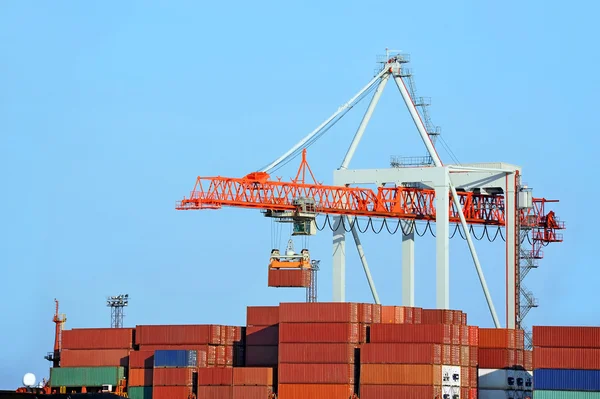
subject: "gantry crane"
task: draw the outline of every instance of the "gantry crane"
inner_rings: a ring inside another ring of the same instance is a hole
[[[66,318],[65,314],[59,314],[59,301],[56,299],[54,299],[55,303],[55,313],[52,320],[55,324],[55,333],[54,350],[46,355],[45,359],[52,362],[54,367],[59,367],[60,363],[60,355],[62,347],[62,332],[67,319]]]
[[[404,67],[409,58],[402,54],[390,55],[386,49],[386,56],[380,61],[382,66],[371,81],[330,117],[283,155],[262,169],[240,178],[216,177],[198,177],[191,195],[176,204],[178,210],[218,209],[226,206],[256,209],[277,220],[294,223],[294,232],[310,236],[316,233],[316,216],[332,214],[333,222],[333,300],[345,301],[345,233],[351,231],[376,304],[379,299],[358,233],[357,218],[383,218],[383,222],[396,219],[402,227],[402,304],[414,307],[414,241],[415,223],[420,221],[436,223],[437,308],[449,308],[449,255],[450,223],[466,239],[495,327],[500,325],[471,236],[473,226],[504,228],[506,245],[507,293],[507,328],[516,328],[521,322],[520,311],[521,282],[520,275],[522,233],[524,227],[533,243],[532,256],[541,256],[540,248],[552,242],[561,242],[564,225],[552,212],[546,213],[546,204],[555,201],[531,197],[531,190],[521,185],[521,167],[504,163],[486,164],[443,164],[434,145],[435,138],[439,135],[439,128],[431,129],[427,113],[423,119],[416,108],[425,104],[421,100],[411,97],[410,86],[403,81],[412,75]],[[428,161],[416,166],[404,167],[395,161],[389,169],[347,170],[386,84],[390,79],[394,80],[428,152]],[[306,149],[372,90],[373,96],[339,169],[334,172],[334,185],[325,185],[316,181],[306,159]],[[269,172],[300,153],[302,157],[296,178],[289,182],[273,179]],[[377,189],[359,187],[366,184],[377,184]]]

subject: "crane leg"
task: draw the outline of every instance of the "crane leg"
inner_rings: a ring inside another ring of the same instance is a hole
[[[401,221],[403,230],[402,237],[402,305],[407,306],[414,307],[414,221]],[[404,234],[405,230],[408,234]]]
[[[333,263],[332,267],[333,275],[333,296],[332,298],[333,302],[345,302],[345,249],[346,245],[345,240],[345,233],[344,226],[342,222],[342,216],[335,216],[333,219],[333,226],[337,228],[333,232]]]
[[[380,304],[380,300],[373,281],[363,248],[359,237],[358,232],[354,225],[351,230],[362,265],[374,300],[376,304]],[[347,216],[348,225],[352,225],[352,217]]]
[[[443,183],[435,186],[436,194],[436,307],[439,309],[449,309],[450,306],[449,301],[449,207],[448,182],[447,173]]]

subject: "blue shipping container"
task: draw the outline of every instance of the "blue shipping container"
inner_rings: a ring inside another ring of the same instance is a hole
[[[194,350],[156,350],[154,354],[154,367],[179,367],[183,368],[188,367],[197,367],[197,352]]]
[[[539,369],[534,371],[533,376],[534,390],[554,390],[577,391],[600,391],[600,370],[581,370],[559,369]]]

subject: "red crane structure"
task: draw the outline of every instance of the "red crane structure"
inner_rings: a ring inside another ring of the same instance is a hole
[[[500,326],[471,237],[473,226],[503,229],[506,243],[507,292],[506,297],[507,328],[522,327],[522,319],[530,308],[536,306],[535,300],[521,284],[522,279],[543,255],[542,247],[552,242],[561,242],[564,225],[547,206],[558,201],[532,197],[531,190],[521,184],[521,167],[503,163],[487,164],[443,164],[434,145],[440,133],[439,128],[431,125],[424,100],[416,96],[411,74],[402,65],[408,62],[407,56],[398,54],[390,57],[389,51],[381,62],[383,66],[370,83],[328,119],[281,157],[263,169],[240,178],[217,177],[198,177],[191,195],[176,204],[177,210],[198,210],[231,207],[257,209],[279,221],[294,222],[294,232],[303,235],[315,234],[315,220],[318,215],[332,215],[334,222],[334,301],[345,301],[345,281],[344,234],[351,231],[375,301],[379,301],[357,230],[357,218],[396,220],[402,227],[403,276],[402,289],[403,305],[414,306],[414,234],[416,221],[435,222],[437,247],[437,308],[449,308],[448,250],[449,224],[453,224],[467,242],[496,328]],[[391,78],[395,81],[429,154],[421,163],[409,164],[394,159],[390,169],[348,170],[348,166],[387,82]],[[340,168],[334,172],[334,185],[325,185],[317,182],[306,158],[306,147],[317,139],[369,92],[375,90],[374,94]],[[272,178],[269,172],[287,160],[301,153],[301,161],[296,177],[288,182]],[[365,188],[363,184],[377,184],[377,189]],[[526,239],[532,244],[526,249]]]
[[[54,347],[53,352],[48,353],[45,359],[53,362],[53,367],[59,367],[60,363],[60,354],[62,347],[62,333],[64,326],[66,322],[66,316],[63,314],[59,314],[59,301],[56,299],[54,299],[55,305],[55,313],[52,320],[55,325],[55,336]]]

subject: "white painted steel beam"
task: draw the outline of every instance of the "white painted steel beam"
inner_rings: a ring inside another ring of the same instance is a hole
[[[368,264],[357,229],[354,225],[351,230],[362,265],[374,300],[376,304],[381,304]],[[355,219],[350,216],[347,217],[348,226],[351,226]]]
[[[448,175],[444,174],[442,179],[438,180],[435,185],[436,197],[436,305],[437,309],[450,309],[449,260],[449,207],[450,203],[449,196],[449,182]]]
[[[516,251],[516,239],[517,235],[516,228],[516,214],[517,210],[516,197],[516,174],[514,173],[506,176],[505,205],[505,211],[506,223],[505,227],[506,243],[507,297],[506,312],[507,324],[507,328],[515,328],[516,322],[516,295],[520,295],[516,291],[516,269],[518,262]]]
[[[333,231],[333,263],[332,267],[333,275],[333,281],[332,302],[345,302],[345,256],[345,249],[346,245],[345,240],[345,231],[342,222],[342,216],[334,216],[333,221],[334,227],[338,227]]]
[[[415,274],[414,270],[415,266],[414,259],[414,239],[415,235],[414,230],[414,221],[401,221],[403,230],[402,237],[402,245],[401,249],[402,257],[402,306],[415,307],[414,294],[414,280]],[[405,230],[407,234],[403,234]]]

